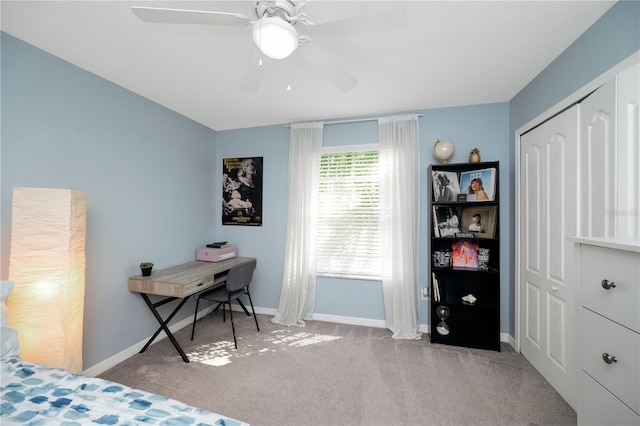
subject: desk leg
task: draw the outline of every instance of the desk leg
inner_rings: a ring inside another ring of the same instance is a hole
[[[167,318],[164,321],[155,308],[171,300],[166,300],[156,305],[153,304],[145,293],[141,293],[142,298],[148,306],[159,323],[160,326],[139,353],[143,353],[155,339],[162,330],[164,330],[170,340],[182,358],[184,362],[188,363],[189,359],[188,358],[171,332],[167,325],[184,304],[188,301],[188,297],[182,299],[182,300]]]

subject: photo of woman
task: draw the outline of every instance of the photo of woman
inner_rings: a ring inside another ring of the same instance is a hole
[[[439,171],[432,171],[433,189],[433,197],[435,202],[441,202],[456,201],[457,196],[460,192],[459,183],[457,175],[455,172]]]
[[[496,184],[495,179],[496,171],[494,168],[476,170],[460,173],[460,194],[466,194],[466,201],[493,201]]]
[[[223,192],[222,207],[222,225],[239,225],[262,226],[262,171],[263,157],[251,157],[249,158],[223,158],[223,165],[222,188]]]
[[[490,200],[484,188],[482,180],[483,179],[477,178],[474,179],[472,179],[471,183],[467,192],[468,196],[474,196],[473,200],[478,201],[483,201]],[[469,197],[466,199],[470,199]]]
[[[461,231],[466,232],[473,233],[476,238],[495,238],[496,220],[496,206],[490,206],[474,205],[463,207],[461,217]]]

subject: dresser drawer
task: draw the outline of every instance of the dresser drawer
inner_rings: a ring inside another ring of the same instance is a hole
[[[638,306],[640,299],[640,255],[634,252],[586,245],[582,245],[581,251],[582,261],[582,305],[640,333],[640,310]],[[602,284],[603,279],[615,283],[615,287],[606,290]]]
[[[608,425],[631,426],[640,426],[640,417],[636,414],[587,374],[583,372],[581,379],[582,398],[581,407],[578,413],[578,425],[595,425],[599,426]]]
[[[640,413],[640,335],[601,316],[583,308],[582,313],[583,329],[582,368],[586,372],[637,413]],[[616,358],[616,362],[606,363],[603,357],[604,353]]]

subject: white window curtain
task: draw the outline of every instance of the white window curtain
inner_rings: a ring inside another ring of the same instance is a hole
[[[384,304],[387,328],[393,332],[392,337],[398,339],[420,339],[419,327],[418,272],[418,247],[419,225],[418,218],[419,198],[418,187],[419,165],[419,131],[417,114],[405,114],[379,118],[380,174],[381,178],[380,189],[381,227],[382,243],[388,256],[382,256],[382,279]]]
[[[290,326],[305,326],[304,319],[310,319],[313,314],[315,303],[316,265],[316,221],[318,185],[323,131],[323,121],[291,124],[289,163],[289,194],[283,281],[278,310],[272,321],[279,324]]]

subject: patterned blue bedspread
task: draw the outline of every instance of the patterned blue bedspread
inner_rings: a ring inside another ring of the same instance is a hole
[[[87,424],[96,425],[155,425],[176,426],[189,425],[194,426],[217,425],[237,426],[246,424],[223,416],[184,404],[176,400],[147,392],[130,388],[117,383],[97,378],[92,378],[71,374],[64,370],[30,363],[17,357],[6,357],[1,361],[0,401],[0,424],[4,425],[13,424],[39,426],[59,425],[70,426]]]

